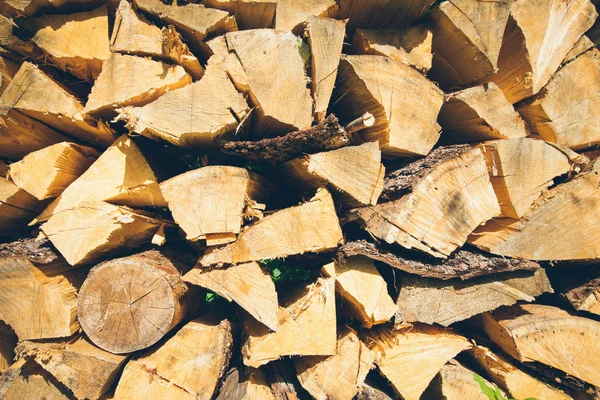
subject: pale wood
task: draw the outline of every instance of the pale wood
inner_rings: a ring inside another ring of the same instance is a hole
[[[0,231],[3,234],[12,234],[24,231],[27,227],[28,222],[44,207],[44,203],[40,203],[37,199],[16,185],[11,181],[4,178],[0,178]]]
[[[279,0],[203,0],[202,4],[208,7],[214,8],[228,12],[234,15],[240,30],[267,28],[271,28],[274,24],[277,7]]]
[[[316,17],[333,18],[337,15],[339,8],[335,0],[278,0],[275,21],[275,29],[285,31],[292,31],[297,32],[301,31],[302,26],[308,22],[310,25],[310,17],[314,16]]]
[[[388,293],[387,283],[382,277],[375,266],[373,260],[363,256],[357,256],[346,259],[343,263],[331,263],[323,267],[324,272],[329,276],[334,277],[336,282],[336,290],[347,306],[350,313],[366,328],[370,328],[374,325],[387,322],[394,316],[396,309],[394,302]]]
[[[600,116],[598,110],[600,103],[598,95],[600,91],[600,51],[595,48],[586,52],[562,68],[553,76],[545,87],[536,98],[526,102],[518,108],[519,112],[528,123],[532,131],[545,140],[563,145],[576,150],[580,150],[600,144]]]
[[[12,364],[15,357],[15,349],[18,340],[16,335],[12,329],[7,325],[3,322],[0,322],[0,375]]]
[[[380,55],[389,57],[411,66],[423,73],[427,73],[431,69],[433,56],[432,52],[433,32],[430,26],[425,24],[421,24],[400,30],[357,29],[353,39],[353,47],[359,54],[372,55]]]
[[[184,281],[194,285],[200,286],[212,291],[229,301],[234,301],[257,320],[273,331],[277,331],[278,325],[277,315],[278,311],[278,302],[277,293],[269,271],[255,262],[250,262],[231,266],[225,269],[204,270],[196,267],[184,275]]]
[[[415,325],[410,327],[393,329],[386,327],[380,327],[370,331],[365,342],[376,355],[376,363],[380,371],[391,383],[397,392],[406,400],[418,400],[431,381],[448,361],[464,350],[472,347],[467,339],[451,331],[434,326],[420,325]]]
[[[578,57],[596,46],[596,43],[589,38],[586,34],[581,37],[575,44],[569,53],[565,57],[562,62],[561,68],[566,64],[574,60]]]
[[[459,143],[498,139],[522,138],[529,134],[524,122],[514,108],[506,99],[499,87],[493,83],[473,87],[447,95],[440,112],[438,121],[442,127],[444,137],[450,141]]]
[[[106,116],[113,115],[116,109],[127,106],[142,106],[155,100],[168,91],[182,87],[191,83],[191,77],[186,73],[184,68],[178,65],[172,65],[150,59],[117,53],[111,53],[103,66],[102,71],[95,82],[84,109],[83,113]]]
[[[435,0],[408,0],[399,2],[392,0],[341,0],[338,18],[350,18],[348,26],[350,32],[352,32],[357,28],[398,29],[410,26],[419,18],[434,4]]]
[[[0,95],[4,92],[11,82],[13,78],[16,74],[20,67],[20,63],[7,57],[0,56]]]
[[[18,360],[0,376],[0,397],[6,400],[21,400],[26,398],[52,400],[67,400],[72,399],[57,387],[51,375],[48,373],[36,363],[32,361]]]
[[[246,340],[242,348],[243,361],[245,365],[256,368],[285,356],[328,356],[336,354],[336,319],[334,278],[319,278],[317,282],[285,293],[279,307],[278,314],[278,328],[276,332],[270,331],[267,327],[253,319],[246,319],[245,324]]]
[[[220,249],[216,249],[205,254],[199,261],[201,266],[210,266],[216,264],[236,264],[251,261],[279,258],[309,252],[321,252],[335,249],[339,243],[343,243],[343,236],[332,198],[329,192],[325,189],[319,189],[313,198],[307,202],[300,205],[284,209],[265,217],[242,232],[236,241]]]
[[[536,361],[554,367],[593,385],[598,385],[600,381],[600,372],[596,367],[595,361],[600,355],[596,344],[600,338],[600,322],[582,317],[575,316],[565,311],[555,307],[536,304],[526,304],[499,309],[492,313],[482,314],[482,325],[487,335],[508,354],[522,362],[529,362]]]
[[[12,17],[25,16],[30,17],[44,13],[56,13],[62,9],[73,7],[77,8],[82,6],[88,8],[91,6],[96,7],[103,2],[100,0],[4,0],[0,6],[1,11]]]
[[[439,373],[434,379],[423,396],[426,398],[440,398],[446,400],[460,400],[464,399],[483,400],[490,400],[483,392],[479,384],[475,379],[475,372],[467,368],[455,360],[451,360],[441,369]],[[493,389],[498,389],[496,385],[482,378],[486,385]],[[500,393],[505,394],[501,389]]]
[[[244,369],[241,374],[239,367],[230,372],[226,377],[216,400],[229,400],[233,399],[240,400],[276,400],[274,395],[268,384],[265,374],[259,369]]]
[[[435,122],[443,102],[443,92],[434,84],[414,69],[398,61],[384,56],[368,55],[344,56],[340,63],[336,85],[336,106],[348,121],[358,118],[366,112],[372,113],[375,118],[375,124],[360,133],[368,141],[379,141],[383,153],[392,156],[426,155],[439,139],[439,127]]]
[[[128,362],[120,379],[114,396],[114,400],[133,400],[142,398],[187,399],[210,400],[215,392],[220,379],[228,365],[231,354],[233,342],[231,325],[228,320],[218,321],[212,321],[205,318],[192,320],[186,324],[173,336]]]
[[[29,154],[20,161],[10,165],[10,176],[15,184],[40,200],[50,199],[58,196],[74,181],[86,171],[99,155],[97,151],[89,147],[67,142],[62,142]]]
[[[281,169],[286,176],[293,180],[299,189],[317,189],[321,187],[328,186],[335,191],[340,193],[343,203],[353,207],[375,205],[383,189],[383,180],[385,173],[385,168],[381,162],[381,153],[377,142],[370,142],[357,146],[352,146],[326,152],[309,155],[292,160],[281,165]]]
[[[374,360],[374,355],[360,340],[354,331],[346,328],[339,333],[335,355],[325,358],[321,356],[312,356],[295,358],[294,363],[300,384],[317,400],[352,400],[362,386],[369,371],[372,367]]]

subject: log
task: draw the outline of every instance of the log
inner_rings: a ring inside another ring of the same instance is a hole
[[[278,361],[274,361],[263,367],[267,374],[271,390],[276,400],[296,400],[300,399],[302,395],[308,395],[307,391],[303,393],[297,379],[293,365],[291,362],[285,362],[288,360],[280,360]]]
[[[279,0],[277,4],[275,23],[275,29],[285,31],[293,31],[295,34],[301,32],[306,24],[311,24],[311,17],[334,18],[338,14],[339,8],[335,0]]]
[[[362,29],[357,29],[354,35],[352,44],[358,54],[387,56],[415,68],[425,74],[431,69],[433,56],[432,51],[433,32],[430,26],[426,24],[420,24],[400,30]]]
[[[571,51],[567,54],[563,60],[560,68],[562,68],[568,63],[575,60],[578,57],[597,45],[588,37],[586,31],[586,35],[583,35],[575,44]]]
[[[150,59],[116,53],[112,53],[103,66],[102,71],[95,82],[83,112],[95,116],[110,116],[115,114],[115,110],[128,106],[142,106],[155,100],[168,91],[186,86],[191,82],[191,78],[181,66],[168,64]],[[118,82],[127,82],[126,86]]]
[[[99,155],[97,151],[89,147],[67,142],[62,142],[31,153],[21,160],[10,165],[10,176],[15,184],[39,200],[44,200],[58,197],[64,190],[80,176],[95,162]],[[40,166],[45,167],[40,170]]]
[[[18,400],[26,398],[32,398],[50,400],[68,400],[72,398],[61,390],[58,383],[54,378],[35,362],[31,361],[19,360],[9,367],[0,377],[0,397],[6,400]]]
[[[152,250],[105,262],[93,267],[78,294],[78,307],[77,316],[82,328],[91,341],[98,347],[115,354],[129,353],[152,346],[187,316],[193,315],[200,304],[194,298],[194,292],[182,281],[182,275],[190,268],[189,261],[168,252]]]
[[[396,2],[392,0],[341,0],[338,18],[349,18],[348,28],[349,32],[353,32],[357,28],[398,29],[410,26],[426,12],[435,2],[434,0],[412,0],[400,2]]]
[[[276,332],[270,331],[267,327],[253,319],[246,319],[244,324],[247,337],[242,349],[243,362],[247,366],[256,368],[285,356],[330,356],[336,354],[336,316],[334,278],[319,278],[316,282],[305,287],[298,287],[284,294],[279,306],[278,315],[278,327]]]
[[[409,328],[390,329],[384,326],[371,330],[367,335],[365,342],[376,355],[375,362],[381,372],[391,383],[396,391],[406,400],[418,400],[421,396],[431,381],[448,361],[464,350],[472,347],[467,339],[451,331],[434,326],[420,325],[415,325]]]
[[[434,22],[433,47],[433,67],[431,73],[444,89],[464,86],[493,75],[498,70],[498,60],[511,7],[512,0],[490,1],[482,1],[454,0],[450,2],[442,2],[432,10],[431,17]]]
[[[361,136],[367,141],[379,141],[383,154],[390,156],[427,155],[439,138],[439,127],[435,122],[443,102],[443,92],[434,84],[415,70],[399,61],[382,56],[368,55],[344,56],[340,63],[336,85],[335,111],[345,122],[358,118],[366,112],[371,112],[375,118],[375,124],[361,132]],[[402,92],[402,97],[396,94]]]
[[[371,259],[362,256],[347,258],[343,264],[337,263],[331,263],[323,267],[324,274],[335,278],[336,291],[348,307],[350,314],[354,317],[365,327],[370,329],[373,325],[385,323],[393,317],[396,311],[394,302],[388,293],[387,284],[378,271]]]
[[[483,391],[479,382],[475,379],[480,379],[485,385],[493,390],[497,390],[502,395],[506,395],[496,385],[481,377],[455,360],[451,360],[447,364],[443,366],[439,373],[433,380],[423,396],[426,398],[439,398],[447,400],[459,400],[463,399],[486,400],[490,399]]]
[[[501,306],[514,304],[518,301],[532,302],[538,296],[544,293],[554,293],[544,270],[541,268],[534,272],[522,271],[472,279],[466,282],[458,280],[441,281],[410,276],[405,276],[401,282],[401,288],[396,305],[397,309],[395,321],[416,322],[446,326],[484,312],[491,311]]]
[[[51,247],[50,242],[47,238],[37,237],[39,238],[23,238],[10,242],[0,244],[0,258],[13,258],[15,257],[27,259],[36,265],[41,265],[41,266],[63,261],[56,251]]]
[[[44,204],[39,202],[36,198],[17,186],[12,182],[4,178],[0,178],[0,228],[1,236],[11,236],[15,234],[22,233],[27,230],[27,223],[43,208]]]
[[[276,400],[268,384],[265,374],[259,369],[242,369],[242,373],[239,367],[230,371],[226,377],[216,400],[244,399],[245,400]]]
[[[529,134],[524,122],[504,96],[501,90],[493,83],[469,88],[447,95],[445,102],[441,109],[438,120],[443,130],[445,139],[453,143],[476,142],[487,140],[522,138]]]
[[[545,86],[556,71],[565,57],[584,33],[592,26],[598,15],[594,7],[589,0],[577,0],[567,5],[561,1],[555,0],[518,0],[512,4],[509,18],[498,61],[498,73],[489,78],[500,87],[509,102],[515,103],[536,94]],[[530,18],[531,13],[536,11],[543,10],[538,18]]]
[[[558,270],[550,276],[551,281],[556,290],[578,311],[585,311],[593,314],[600,315],[600,272],[594,268],[583,268],[575,272],[569,269],[562,270]]]
[[[0,376],[12,364],[15,357],[15,349],[18,340],[16,335],[12,329],[7,325],[3,322],[0,322]]]
[[[361,342],[355,332],[346,328],[339,333],[337,344],[336,354],[330,357],[314,356],[295,358],[294,363],[300,384],[317,400],[352,400],[362,386],[369,371],[373,367],[374,356],[367,346]]]
[[[10,84],[13,78],[16,74],[20,67],[20,63],[8,57],[0,56],[0,96]]]
[[[220,379],[227,367],[231,354],[233,342],[231,325],[228,320],[215,321],[205,318],[200,318],[192,321],[183,326],[176,334],[128,362],[116,388],[114,399],[158,398],[173,399],[189,399],[210,400],[215,392]]]
[[[597,111],[600,102],[597,97],[600,90],[600,51],[594,47],[560,69],[550,80],[543,90],[534,98],[527,101],[519,107],[518,111],[527,122],[533,132],[539,135],[542,139],[568,147],[575,150],[580,150],[600,144],[599,125]]]
[[[356,400],[393,400],[393,398],[383,391],[375,387],[370,385],[369,383],[365,382],[361,388],[359,392],[356,397]]]
[[[5,14],[15,18],[21,16],[32,17],[44,13],[54,14],[65,9],[97,7],[102,2],[98,0],[4,0],[0,6],[0,10]]]
[[[328,187],[339,194],[342,202],[347,206],[352,207],[375,205],[383,189],[383,181],[385,173],[385,168],[381,162],[381,152],[377,142],[371,142],[356,146],[346,147],[335,150],[304,156],[287,162],[281,165],[281,170],[288,178],[293,180],[297,188],[301,190],[314,189],[321,187]]]
[[[277,7],[279,0],[203,0],[202,4],[209,7],[225,11],[235,16],[235,19],[240,30],[244,30],[266,28],[272,28],[274,24]]]

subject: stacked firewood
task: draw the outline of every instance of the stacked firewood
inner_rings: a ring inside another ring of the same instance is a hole
[[[0,0],[0,399],[332,399],[591,399],[600,396],[600,75],[600,27],[594,0]]]

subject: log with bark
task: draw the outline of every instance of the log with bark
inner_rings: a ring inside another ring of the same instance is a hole
[[[596,268],[582,268],[581,270],[573,271],[569,269],[560,269],[552,272],[550,276],[551,281],[556,290],[565,298],[567,299],[576,310],[589,312],[595,314],[600,315],[600,271]]]

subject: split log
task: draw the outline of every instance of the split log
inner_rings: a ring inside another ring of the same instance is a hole
[[[218,396],[215,400],[276,400],[271,389],[269,388],[267,380],[264,373],[259,369],[243,369],[241,373],[239,367],[229,372],[225,379]]]
[[[7,325],[3,322],[0,322],[0,375],[12,364],[15,357],[15,348],[17,345],[18,340],[16,335],[12,329]]]
[[[493,353],[486,347],[474,345],[467,353],[486,373],[492,380],[509,394],[512,398],[521,399],[530,398],[554,400],[568,400],[573,398],[562,391],[551,386],[537,379],[518,368],[505,357],[497,353]]]
[[[99,0],[4,0],[0,6],[0,10],[6,15],[13,17],[23,16],[30,17],[44,13],[54,14],[63,9],[68,8],[96,7],[103,1]]]
[[[209,65],[202,79],[176,90],[172,90],[153,101],[141,107],[128,107],[116,110],[119,112],[118,120],[124,120],[129,130],[155,140],[164,140],[177,146],[188,147],[211,147],[216,139],[229,139],[234,137],[243,122],[251,114],[247,103],[242,94],[238,92],[224,71],[216,66]]]
[[[508,20],[512,2],[511,0],[491,1],[484,1],[454,0],[447,2],[442,2],[432,10],[431,15],[434,22],[433,49],[434,53],[432,75],[445,89],[462,86],[478,81],[494,74],[497,70],[504,32]]]
[[[576,271],[569,269],[555,271],[550,277],[552,283],[555,288],[563,297],[567,299],[576,310],[581,311],[586,311],[600,316],[600,272],[595,268],[583,268]]]
[[[174,335],[156,347],[152,348],[128,362],[120,379],[114,396],[114,400],[126,400],[142,398],[187,399],[210,400],[229,362],[233,345],[232,328],[228,320],[212,321],[206,319],[195,319],[185,325]]]
[[[41,52],[31,41],[23,40],[16,36],[14,31],[16,30],[17,26],[12,19],[0,14],[0,45],[3,49],[10,50],[25,56],[39,55]]]
[[[537,133],[542,139],[569,147],[575,150],[579,150],[600,144],[600,125],[598,111],[600,104],[598,96],[600,92],[600,51],[594,48],[583,54],[565,66],[556,73],[542,91],[533,99],[527,101],[518,108],[519,112],[531,128],[532,132]]]
[[[544,270],[541,268],[532,273],[523,271],[472,279],[466,282],[458,280],[441,281],[410,276],[405,276],[402,280],[400,293],[397,302],[398,309],[395,321],[418,322],[448,326],[456,322],[464,320],[481,313],[493,310],[504,305],[512,305],[520,301],[532,302],[538,296],[544,293],[554,293]]]
[[[285,175],[292,179],[296,187],[301,190],[314,189],[327,186],[339,193],[342,201],[345,205],[352,207],[375,205],[383,189],[383,181],[385,173],[385,168],[381,162],[381,152],[377,142],[371,142],[356,146],[346,147],[339,149],[305,156],[292,160],[281,165],[281,169]]]
[[[7,179],[8,178],[9,170],[9,164],[7,164],[7,162],[0,160],[0,177],[3,178]]]
[[[556,71],[564,58],[583,34],[592,26],[598,15],[594,7],[589,0],[577,0],[567,4],[559,0],[518,0],[512,4],[509,18],[498,61],[498,73],[490,78],[494,82],[501,88],[509,102],[514,103],[536,94],[545,86]],[[536,18],[530,18],[531,14],[541,10]]]
[[[4,178],[0,178],[0,231],[2,236],[7,235],[11,235],[21,233],[27,229],[27,223],[43,208],[44,204],[39,202],[36,198],[17,186],[12,182]]]
[[[568,63],[574,60],[578,57],[597,45],[588,37],[586,32],[586,35],[582,36],[575,44],[571,51],[567,54],[563,60],[560,68],[564,67]]]
[[[183,42],[181,37],[174,27],[159,28],[137,13],[128,1],[122,0],[116,12],[114,26],[110,40],[110,50],[114,52],[139,56],[156,58],[163,61],[170,61],[181,66],[195,79],[200,79],[205,72],[196,57],[190,51],[187,45]]]
[[[142,106],[155,100],[168,91],[182,87],[191,83],[191,78],[181,66],[168,64],[150,59],[116,53],[111,53],[110,57],[104,63],[102,71],[95,82],[83,112],[87,114],[105,116],[113,115],[116,109],[128,106]],[[127,85],[120,84],[127,81]]]
[[[353,47],[359,54],[387,56],[415,68],[425,74],[431,69],[433,56],[432,51],[433,31],[427,24],[421,24],[404,29],[400,31],[394,30],[357,29],[353,39]]]
[[[369,383],[365,382],[361,388],[355,399],[358,400],[393,400],[393,398],[383,391],[375,387],[370,385]]]
[[[275,29],[285,31],[293,31],[295,34],[301,32],[303,27],[306,23],[311,24],[310,17],[334,18],[338,14],[339,8],[335,0],[278,0],[275,21]]]
[[[424,398],[438,398],[446,400],[460,400],[464,399],[483,400],[489,400],[489,398],[483,391],[478,381],[475,379],[477,375],[471,370],[454,360],[450,360],[439,372],[423,395]],[[503,395],[503,391],[498,389],[496,385],[478,376],[485,385],[493,390],[497,390]]]
[[[340,0],[340,7],[339,18],[349,18],[348,28],[349,32],[353,32],[357,28],[398,29],[410,26],[418,19],[426,13],[430,6],[434,4],[435,0],[413,0],[398,2],[391,0]]]
[[[365,342],[376,355],[375,361],[381,372],[392,384],[397,392],[406,400],[418,400],[429,384],[447,362],[462,351],[472,347],[467,339],[450,331],[433,326],[421,325],[415,325],[409,328],[392,329],[385,327],[377,328],[369,332]]]
[[[274,24],[277,7],[279,0],[203,0],[202,4],[208,7],[226,11],[235,16],[235,19],[240,30],[244,30],[266,28],[272,28]]]
[[[446,258],[454,251],[465,243],[469,234],[481,224],[500,213],[500,208],[489,177],[484,156],[479,149],[472,149],[446,161],[442,161],[433,166],[427,175],[410,183],[413,189],[411,193],[393,201],[355,210],[355,213],[364,224],[364,228],[372,235],[389,243],[396,243],[408,249],[414,248],[439,258]],[[406,177],[400,174],[400,185],[406,184]]]
[[[55,343],[54,342],[40,343],[27,341],[20,343],[17,352],[22,359],[32,359],[58,381],[70,390],[77,399],[87,399],[96,400],[109,390],[125,364],[127,356],[115,355],[104,351],[94,346],[82,337],[70,341]]]
[[[76,293],[85,278],[88,270],[84,268],[74,270],[62,260],[48,265],[40,265],[21,257],[0,258],[0,318],[12,327],[20,341],[26,340],[68,337],[79,330],[79,324],[76,317],[77,303]]]
[[[56,263],[62,260],[59,254],[52,248],[48,239],[39,237],[37,238],[26,238],[18,239],[14,241],[0,244],[0,258],[13,258],[15,257],[27,259],[36,265],[46,265]]]
[[[263,368],[266,372],[270,385],[271,390],[276,400],[298,400],[302,395],[306,395],[308,393],[301,393],[301,387],[297,379],[294,367],[292,362],[285,362],[288,360],[278,360],[270,363]]]
[[[398,61],[382,56],[368,55],[344,56],[340,63],[336,85],[336,108],[339,116],[344,116],[348,121],[359,117],[366,112],[371,112],[375,118],[375,124],[360,133],[368,141],[379,141],[383,153],[390,156],[427,155],[439,138],[439,129],[436,119],[443,102],[443,92],[434,84],[414,69]]]
[[[374,325],[387,322],[394,316],[396,309],[394,302],[388,293],[387,284],[378,271],[371,259],[363,256],[350,257],[343,263],[331,263],[323,267],[324,273],[335,278],[337,292],[349,307],[350,312],[365,328],[370,328]]]
[[[528,131],[523,120],[506,99],[498,86],[492,83],[466,89],[447,95],[445,102],[441,109],[438,120],[443,130],[445,139],[455,143],[474,142],[487,140],[521,138],[528,135]]]
[[[267,216],[250,226],[239,235],[236,241],[220,249],[214,249],[203,256],[199,262],[201,266],[205,267],[217,264],[235,264],[253,261],[273,259],[309,252],[321,252],[333,250],[344,240],[331,195],[326,189],[319,189],[313,198],[307,202],[297,206],[284,209]]]
[[[47,372],[43,368],[33,361],[19,360],[9,367],[0,377],[0,398],[7,400],[20,400],[26,398],[52,400],[68,400],[72,398],[66,394],[60,389],[57,381]]]
[[[0,56],[0,96],[10,84],[13,78],[16,74],[20,67],[20,63],[17,62],[7,57]]]
[[[319,278],[316,283],[286,293],[280,304],[278,312],[278,327],[276,332],[270,331],[267,327],[253,319],[248,319],[244,322],[247,338],[242,348],[243,361],[245,365],[255,368],[285,356],[330,356],[336,354],[336,315],[334,278],[325,279]]]
[[[79,291],[77,316],[83,330],[95,345],[107,351],[117,354],[127,353],[146,348],[156,343],[185,317],[194,313],[199,305],[193,297],[194,293],[182,280],[182,276],[190,267],[187,261],[170,253],[155,251],[145,252],[101,263],[92,269]]]
[[[338,336],[336,354],[330,357],[312,356],[295,358],[294,363],[300,384],[317,400],[352,400],[362,386],[369,371],[372,367],[374,360],[374,355],[360,340],[354,331],[345,328]]]
[[[62,142],[29,154],[21,161],[10,164],[10,176],[16,185],[28,192],[39,200],[44,200],[58,197],[65,189],[87,170],[92,163],[98,158],[99,152],[89,147],[66,142]]]

